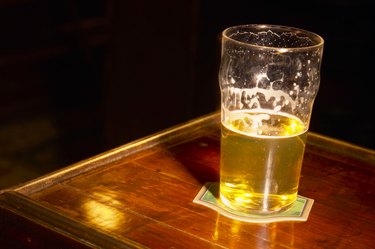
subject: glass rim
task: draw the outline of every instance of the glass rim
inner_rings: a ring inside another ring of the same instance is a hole
[[[290,26],[279,25],[269,24],[244,24],[232,26],[227,28],[222,31],[222,37],[228,40],[251,47],[262,49],[269,49],[276,50],[282,52],[292,51],[307,50],[313,49],[318,47],[322,47],[324,43],[324,39],[319,35],[313,32],[303,29]],[[267,29],[273,31],[276,29],[287,32],[287,31],[292,32],[296,34],[304,34],[310,38],[313,38],[314,43],[313,45],[297,47],[291,47],[287,46],[283,47],[279,47],[264,45],[259,45],[248,42],[242,41],[229,36],[228,32],[240,29],[241,28],[254,28],[254,30],[258,29],[260,31],[267,31]]]

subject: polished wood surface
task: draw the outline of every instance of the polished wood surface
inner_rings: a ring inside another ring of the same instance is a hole
[[[220,137],[219,114],[215,113],[134,142],[96,156],[22,185],[2,191],[0,195],[0,241],[12,248],[54,248],[53,240],[64,248],[375,248],[375,152],[337,140],[311,133],[309,134],[300,183],[299,194],[315,200],[307,222],[283,222],[264,224],[252,224],[230,219],[206,207],[192,202],[204,183],[208,181],[219,181],[219,161]]]

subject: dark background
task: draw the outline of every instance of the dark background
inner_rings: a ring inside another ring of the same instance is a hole
[[[0,0],[0,188],[13,185],[55,170],[139,138],[199,116],[219,109],[219,91],[217,76],[220,57],[220,32],[228,26],[251,23],[264,23],[286,25],[302,28],[319,34],[326,40],[321,75],[321,85],[314,107],[310,130],[368,148],[375,149],[372,117],[374,113],[373,77],[375,52],[374,4],[370,1],[329,0],[301,2],[265,1],[214,1],[182,0],[178,1],[114,0]]]

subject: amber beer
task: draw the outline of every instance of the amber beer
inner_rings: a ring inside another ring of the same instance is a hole
[[[244,111],[228,112],[222,123],[221,152],[220,179],[220,198],[224,204],[238,211],[264,213],[277,212],[288,208],[296,200],[300,174],[307,134],[307,128],[301,120],[294,116],[284,113],[262,111],[258,110],[249,112]]]

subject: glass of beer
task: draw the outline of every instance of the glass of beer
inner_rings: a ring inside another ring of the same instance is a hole
[[[252,24],[230,27],[222,32],[222,48],[219,75],[221,94],[221,147],[220,170],[220,199],[224,204],[237,211],[262,214],[276,213],[287,209],[293,204],[297,197],[301,169],[312,110],[314,100],[317,94],[320,82],[320,71],[324,41],[318,34],[297,28],[275,25],[265,25]]]

